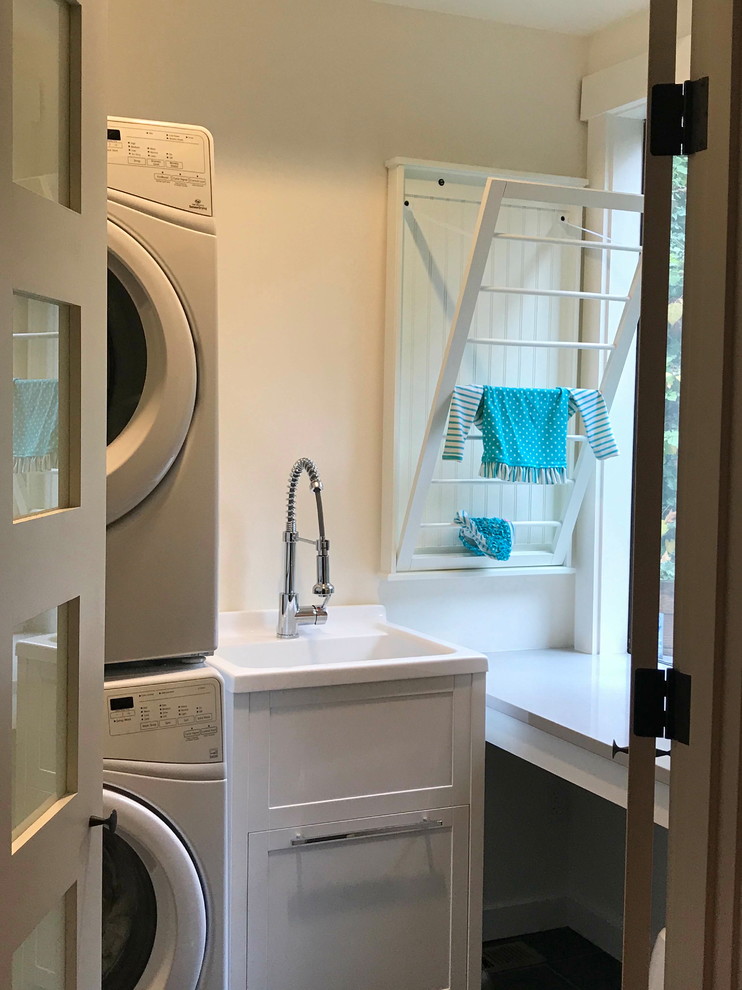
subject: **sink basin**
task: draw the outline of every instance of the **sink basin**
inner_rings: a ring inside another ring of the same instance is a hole
[[[383,606],[338,606],[330,608],[327,623],[322,626],[301,626],[298,639],[277,639],[275,632],[277,613],[273,611],[221,613],[219,625],[219,648],[209,663],[219,669],[232,692],[239,692],[374,681],[458,673],[472,673],[486,670],[487,662],[483,655],[387,622]]]
[[[371,661],[421,657],[441,653],[449,654],[455,651],[452,647],[442,647],[429,641],[404,633],[400,630],[388,628],[354,636],[320,637],[312,634],[314,629],[307,636],[291,640],[275,640],[267,642],[251,642],[220,647],[218,654],[220,658],[239,664],[259,668],[304,666],[322,664],[353,663],[365,663]]]

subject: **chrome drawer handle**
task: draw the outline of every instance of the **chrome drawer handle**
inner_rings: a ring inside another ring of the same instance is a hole
[[[305,837],[299,832],[291,841],[291,846],[296,846],[343,841],[349,841],[378,836],[386,836],[425,831],[431,831],[446,827],[442,820],[433,820],[423,819],[422,821],[408,825],[397,825],[374,828],[324,836],[312,837]]]

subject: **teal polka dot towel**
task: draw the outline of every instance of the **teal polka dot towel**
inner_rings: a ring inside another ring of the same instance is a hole
[[[580,412],[587,440],[597,460],[604,460],[618,455],[619,451],[612,432],[605,400],[598,389],[569,388],[537,389],[467,385],[455,387],[451,398],[448,426],[442,454],[444,460],[463,461],[465,442],[472,424],[482,429],[483,449],[481,475],[506,481],[545,484],[566,482],[566,433],[568,417]]]
[[[483,438],[482,476],[513,482],[527,482],[541,484],[565,483],[567,462],[566,439],[569,414],[570,390],[566,388],[539,389],[535,388],[488,387],[483,390],[481,410],[481,427]]]

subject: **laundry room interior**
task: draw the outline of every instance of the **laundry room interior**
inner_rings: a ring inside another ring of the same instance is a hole
[[[168,963],[168,938],[120,934],[135,912],[156,928],[158,884],[107,838],[103,861],[123,906],[104,905],[104,990],[620,990],[623,935],[630,687],[631,525],[648,25],[647,0],[598,5],[578,0],[223,0],[215,8],[191,0],[108,0],[109,347],[112,334],[122,334],[116,373],[143,378],[155,367],[154,357],[136,357],[125,332],[112,329],[110,298],[147,294],[146,262],[140,270],[134,236],[182,291],[196,356],[171,370],[166,399],[177,435],[163,471],[136,463],[138,494],[133,500],[110,467],[114,443],[122,478],[130,452],[125,413],[111,431],[111,358],[109,353],[108,629],[106,635],[103,819],[126,836],[127,814],[147,832],[182,813],[193,866],[174,869],[166,924],[179,932]],[[454,387],[603,395],[618,457],[593,441],[585,406],[570,423],[562,482],[479,474],[480,446],[462,442],[463,468],[440,457]],[[654,973],[665,932],[670,761],[657,752],[648,940]],[[164,148],[170,140],[187,155],[202,155],[196,183],[130,187],[135,148]],[[48,464],[21,464],[14,487],[15,519],[77,504]],[[75,626],[74,610],[18,625],[14,641],[18,680]],[[664,516],[659,661],[672,664],[674,508]],[[52,398],[37,383],[64,375],[27,352],[13,379],[26,382],[27,402],[52,401],[61,418],[70,397],[62,384]],[[691,2],[680,2],[677,29],[678,78],[688,77]],[[465,542],[495,517],[509,547],[505,557]],[[168,257],[157,226],[189,212],[188,233]],[[467,303],[466,280],[505,281],[484,303]],[[12,990],[36,990],[30,949]],[[29,783],[28,807],[15,811],[16,830],[38,814],[39,799]],[[33,323],[33,294],[17,304],[26,331]],[[33,735],[18,731],[21,759],[32,761]],[[341,653],[345,639],[360,651],[355,661]],[[18,726],[29,690],[18,688]],[[144,774],[133,801],[130,774]]]
[[[219,303],[219,610],[274,609],[287,471],[296,457],[307,453],[321,469],[327,529],[332,543],[333,604],[384,603],[389,620],[486,652],[574,647],[575,575],[419,575],[396,581],[380,576],[387,210],[387,161],[396,157],[569,177],[588,176],[587,124],[579,115],[582,77],[647,51],[646,9],[593,34],[556,32],[398,5],[328,0],[223,8],[218,18],[199,13],[196,6],[112,2],[109,13],[109,110],[117,115],[201,123],[214,133]],[[494,921],[490,937],[517,935],[534,924],[554,929],[570,922],[616,955],[620,954],[624,826],[621,808],[528,763],[488,747],[486,848],[485,905]],[[307,500],[304,527],[315,525]]]

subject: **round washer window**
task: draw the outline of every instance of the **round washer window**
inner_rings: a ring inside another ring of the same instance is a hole
[[[155,892],[148,871],[137,852],[123,838],[104,829],[103,834],[102,927],[102,990],[134,990],[147,966],[155,939],[157,927],[157,904]]]
[[[202,971],[207,939],[206,902],[200,878],[188,849],[167,821],[134,797],[104,787],[103,798],[104,816],[116,809],[118,816],[118,826],[114,837],[104,832],[102,990],[196,990]]]
[[[117,276],[109,268],[108,275],[107,331],[108,346],[107,417],[107,443],[109,444],[119,436],[132,419],[143,393],[147,369],[147,350],[145,333],[138,310],[128,291]]]

